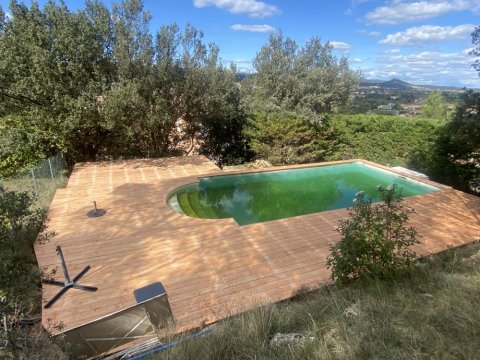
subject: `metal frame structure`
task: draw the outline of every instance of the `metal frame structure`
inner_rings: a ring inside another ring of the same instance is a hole
[[[87,265],[81,272],[72,279],[70,279],[68,271],[63,254],[61,247],[57,245],[56,248],[56,252],[60,259],[61,264],[63,269],[65,279],[64,282],[59,281],[52,279],[43,279],[41,280],[43,284],[58,286],[62,288],[54,297],[45,304],[44,308],[49,308],[62,296],[71,288],[87,291],[94,292],[98,289],[96,287],[76,284],[89,270],[91,266]]]
[[[157,343],[163,329],[174,321],[167,294],[161,283],[157,282],[135,291],[134,295],[138,303],[126,308],[90,322],[55,335],[55,337],[61,336],[63,340],[72,345],[74,351],[78,354],[89,358],[111,353],[116,349],[133,341],[140,341],[141,339],[152,340],[152,344]],[[156,342],[151,339],[157,339]]]

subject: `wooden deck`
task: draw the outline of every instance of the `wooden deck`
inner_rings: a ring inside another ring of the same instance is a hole
[[[58,190],[49,209],[49,230],[59,234],[46,244],[36,244],[35,250],[40,268],[59,269],[57,277],[63,279],[55,252],[56,245],[61,245],[71,274],[76,274],[88,264],[93,268],[82,278],[81,284],[98,286],[96,293],[71,290],[49,309],[43,309],[43,325],[55,333],[52,324],[63,323],[64,332],[134,304],[133,290],[160,280],[167,290],[178,330],[184,330],[206,323],[210,323],[262,304],[289,298],[302,286],[315,287],[329,280],[330,272],[324,264],[330,242],[339,240],[338,233],[334,229],[338,220],[346,215],[345,209],[335,210],[239,227],[233,219],[209,220],[192,218],[173,212],[166,204],[166,195],[178,186],[196,181],[199,175],[222,174],[219,169],[202,156],[163,159],[86,163],[76,165],[66,188]],[[411,221],[422,237],[417,250],[420,254],[430,254],[480,239],[480,198],[436,184],[442,191],[408,198],[407,202],[417,210]],[[87,218],[86,213],[91,210],[94,199],[108,214],[99,218]],[[47,301],[58,291],[57,287],[45,286],[43,290],[43,302]]]

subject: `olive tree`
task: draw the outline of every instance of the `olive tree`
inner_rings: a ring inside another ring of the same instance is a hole
[[[182,33],[176,24],[166,26],[162,26],[156,35],[155,48],[155,80],[163,101],[165,120],[169,125],[170,132],[165,133],[175,146],[180,144],[188,155],[196,146],[198,151],[205,154],[221,165],[225,162],[235,162],[240,160],[245,156],[243,152],[247,147],[242,134],[242,130],[246,119],[240,96],[240,90],[236,81],[236,69],[224,67],[220,62],[218,47],[214,44],[205,44],[203,41],[204,33],[188,25]],[[176,123],[181,131],[176,131]]]
[[[241,149],[246,146],[241,134],[245,117],[234,68],[226,68],[220,62],[218,46],[204,43],[202,32],[189,25],[181,32],[177,25],[162,26],[153,36],[150,27],[151,15],[144,9],[142,0],[124,0],[113,5],[111,11],[98,0],[88,0],[84,8],[71,12],[64,3],[48,2],[43,8],[34,0],[29,7],[14,0],[10,4],[11,18],[7,19],[4,11],[0,11],[0,140],[1,166],[18,169],[61,149],[73,161],[80,161],[119,157],[164,156],[174,153],[202,152],[218,162],[231,161],[241,155]],[[24,139],[25,148],[17,149],[17,139]]]
[[[253,104],[257,104],[264,110],[277,110],[292,111],[307,120],[313,122],[321,122],[327,114],[337,111],[349,101],[358,84],[360,77],[358,73],[349,69],[348,59],[344,57],[338,58],[332,54],[333,47],[328,43],[322,44],[319,37],[314,37],[300,48],[295,41],[279,32],[270,35],[268,41],[257,54],[253,62],[253,66],[256,71],[255,80],[250,88]]]

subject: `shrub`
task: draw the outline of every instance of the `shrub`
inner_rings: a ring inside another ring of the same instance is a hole
[[[277,112],[258,112],[249,121],[244,133],[246,137],[250,140],[250,147],[258,158],[263,158],[274,164],[286,164],[303,163],[323,160],[329,151],[331,145],[328,142],[328,126],[325,121],[323,124],[314,124],[299,118],[293,114]]]
[[[366,115],[334,115],[330,122],[334,132],[337,144],[333,153],[329,160],[339,160],[357,158],[361,158],[380,163],[395,166],[407,166],[420,172],[428,172],[435,143],[438,137],[442,124],[436,120],[419,118],[413,119],[396,116]]]
[[[377,188],[381,196],[381,202],[377,204],[372,204],[372,199],[363,192],[356,193],[353,206],[349,211],[350,219],[340,220],[337,230],[342,237],[339,242],[330,246],[331,253],[327,260],[327,266],[332,268],[332,279],[342,282],[361,277],[373,277],[386,278],[392,276],[396,271],[409,265],[416,255],[409,247],[418,243],[416,228],[407,225],[409,215],[415,211],[402,203],[401,194],[396,191],[395,185],[390,185],[386,188],[379,186]]]
[[[28,327],[21,325],[21,320],[26,319],[31,320],[37,318],[40,308],[38,280],[39,270],[36,266],[32,245],[41,226],[43,218],[42,210],[34,208],[34,201],[28,193],[9,190],[0,185],[0,323],[0,358],[13,359],[44,359],[61,358],[57,349],[48,339],[46,332],[42,331],[39,325]]]

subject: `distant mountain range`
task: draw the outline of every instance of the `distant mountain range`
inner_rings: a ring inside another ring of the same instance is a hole
[[[430,91],[434,90],[447,91],[462,91],[464,88],[449,86],[445,86],[423,85],[414,85],[398,79],[392,79],[387,81],[383,80],[366,79],[361,82],[360,86],[369,87],[377,87],[385,89],[393,89],[402,91]]]
[[[384,80],[372,79],[365,79],[361,82],[360,86],[367,87],[378,87],[384,89],[393,89],[401,91],[431,91],[435,90],[444,91],[448,91],[461,92],[464,88],[460,87],[448,86],[422,85],[416,85],[408,83],[399,79]],[[246,77],[254,75],[250,73],[239,72],[237,75],[237,81],[242,81]]]

